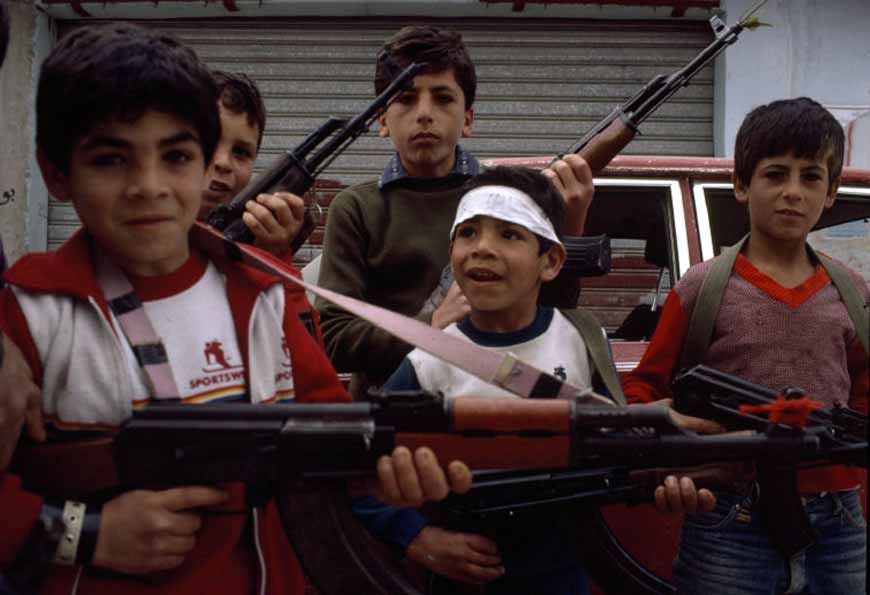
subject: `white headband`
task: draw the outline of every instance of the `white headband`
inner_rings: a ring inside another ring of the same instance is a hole
[[[537,203],[527,194],[513,187],[494,185],[488,185],[475,188],[464,195],[459,204],[454,222],[450,232],[450,238],[452,239],[457,226],[473,217],[481,215],[495,218],[524,227],[530,231],[559,245],[564,245],[558,238],[551,222]]]

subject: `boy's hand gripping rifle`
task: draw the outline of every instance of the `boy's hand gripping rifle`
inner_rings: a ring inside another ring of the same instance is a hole
[[[669,75],[658,75],[632,97],[620,105],[566,150],[564,154],[577,153],[587,161],[593,173],[601,171],[639,132],[639,126],[662,104],[683,87],[688,86],[695,75],[727,47],[735,42],[743,30],[757,27],[760,23],[753,16],[768,0],[764,0],[747,12],[735,25],[727,27],[716,14],[710,20],[716,39],[687,64]]]
[[[223,232],[231,240],[252,243],[255,237],[241,219],[246,210],[246,204],[262,193],[284,191],[301,196],[312,186],[317,176],[357,138],[368,131],[375,118],[384,110],[395,96],[407,88],[424,65],[412,63],[398,75],[388,87],[363,111],[351,119],[330,118],[292,150],[287,151],[275,160],[235,196],[228,204],[217,207],[207,217],[208,224]],[[305,208],[302,226],[290,245],[291,253],[296,252],[316,227],[309,208]]]

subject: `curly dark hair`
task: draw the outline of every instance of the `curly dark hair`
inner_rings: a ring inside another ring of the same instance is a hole
[[[42,65],[37,92],[37,143],[49,161],[66,174],[74,145],[97,125],[112,117],[128,122],[137,121],[148,109],[171,114],[192,125],[198,133],[206,164],[210,163],[220,136],[217,87],[208,68],[200,61],[194,52],[172,36],[125,23],[79,27],[65,36],[51,52]]]
[[[220,103],[227,109],[236,114],[246,114],[249,125],[258,127],[259,134],[257,148],[261,145],[266,123],[266,108],[258,87],[252,79],[243,73],[234,73],[222,71],[213,71],[213,75],[220,94]]]
[[[795,157],[802,159],[826,159],[829,173],[829,188],[841,175],[843,166],[845,137],[843,128],[830,112],[819,103],[806,97],[780,100],[753,109],[745,118],[738,132],[735,143],[735,174],[743,185],[749,186],[756,167],[762,159],[793,153]]]
[[[475,99],[477,82],[475,67],[464,44],[461,34],[432,26],[407,26],[400,30],[386,42],[378,56],[374,81],[376,94],[379,95],[412,62],[425,62],[427,66],[423,73],[439,73],[452,69],[457,82],[464,94],[466,110],[470,109]]]

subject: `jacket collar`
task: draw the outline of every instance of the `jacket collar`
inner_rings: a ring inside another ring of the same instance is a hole
[[[55,251],[29,254],[22,257],[7,271],[5,277],[11,283],[28,291],[69,295],[86,301],[90,298],[94,298],[103,306],[105,301],[95,273],[93,262],[93,239],[82,227],[77,232]],[[235,282],[251,284],[259,291],[279,281],[275,277],[237,263],[231,265],[226,258],[206,255],[223,273],[232,277]],[[192,234],[192,246],[196,249],[196,234]]]
[[[456,158],[454,166],[451,171],[445,178],[457,177],[463,179],[475,176],[480,172],[480,165],[477,159],[470,153],[464,150],[461,146],[457,145],[456,150]],[[398,153],[394,153],[381,175],[378,181],[378,186],[380,190],[387,186],[402,180],[412,179],[401,163]]]

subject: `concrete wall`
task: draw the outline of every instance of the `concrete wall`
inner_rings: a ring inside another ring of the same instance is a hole
[[[46,249],[47,195],[41,177],[36,170],[35,157],[35,131],[33,114],[36,68],[46,53],[50,42],[49,19],[35,9],[32,2],[25,0],[9,2],[12,28],[9,49],[0,74],[0,137],[4,141],[0,147],[0,233],[6,254],[10,262],[25,252]]]
[[[740,124],[746,113],[757,106],[779,98],[809,96],[832,109],[844,122],[870,108],[870,0],[770,0],[759,13],[760,18],[773,26],[745,33],[735,45],[727,50],[718,72],[721,84],[716,113],[720,123],[715,150],[718,156],[733,156],[733,143]],[[722,0],[730,24],[754,4],[757,0]],[[853,165],[870,164],[857,150],[853,155]]]

